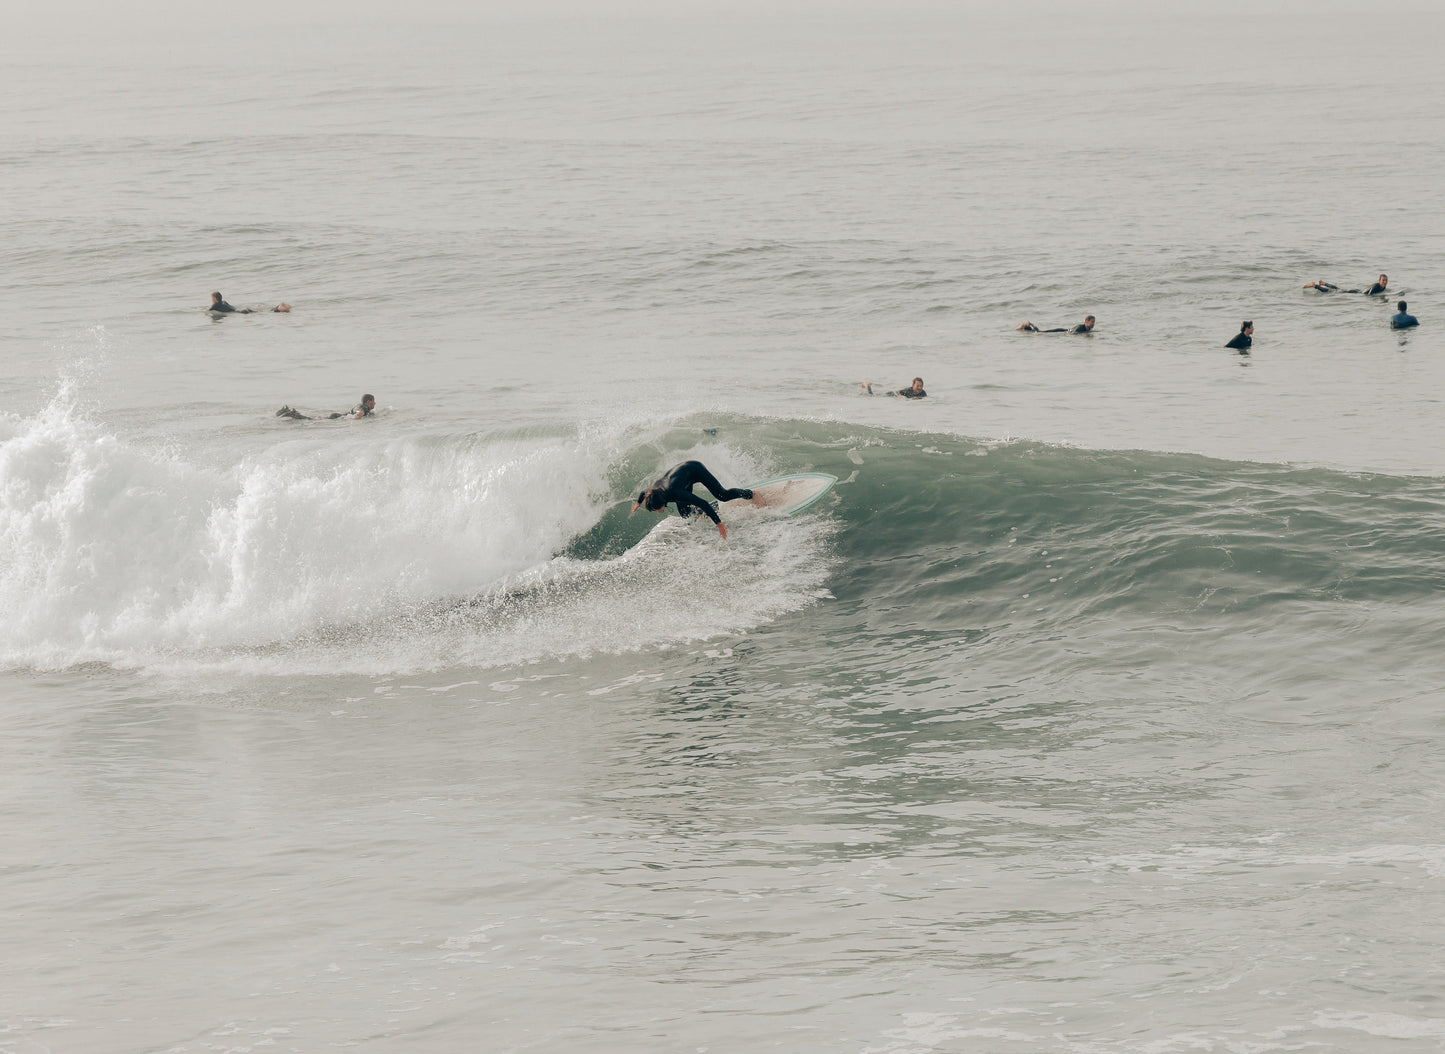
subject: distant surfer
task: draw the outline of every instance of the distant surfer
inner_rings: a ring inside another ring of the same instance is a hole
[[[211,304],[208,310],[213,313],[223,314],[224,313],[251,313],[250,309],[244,309],[238,310],[224,300],[221,292],[216,291],[211,294]]]
[[[701,500],[693,494],[693,487],[700,483],[720,502],[738,499],[753,499],[753,491],[745,488],[724,488],[700,461],[690,460],[679,464],[638,495],[632,512],[641,507],[653,512],[665,513],[667,504],[674,503],[680,515],[686,518],[700,511],[715,523],[722,538],[727,539],[727,531],[717,514],[715,504]]]
[[[1092,333],[1095,323],[1095,318],[1091,314],[1086,316],[1083,322],[1072,327],[1063,327],[1044,329],[1027,320],[1016,327],[1016,331],[1020,331],[1040,333],[1067,333],[1075,335]]]
[[[887,396],[915,399],[927,397],[927,393],[924,389],[922,377],[914,377],[909,388],[886,391]],[[873,395],[873,382],[860,382],[860,387],[870,395]]]
[[[1380,295],[1385,292],[1388,284],[1388,276],[1382,272],[1376,282],[1371,285],[1366,289],[1342,289],[1334,284],[1319,280],[1304,285],[1302,289],[1314,289],[1320,292],[1372,295]]]
[[[1252,344],[1252,336],[1254,329],[1252,321],[1244,321],[1238,334],[1226,343],[1226,347],[1238,350],[1243,354],[1247,353]]]
[[[359,404],[346,412],[333,412],[321,419],[333,420],[343,418],[358,419],[372,415],[375,409],[375,400],[373,395],[368,393],[363,395]],[[276,412],[275,416],[296,420],[310,420],[317,419],[303,414],[288,405],[284,405]]]
[[[1390,328],[1395,329],[1405,329],[1415,327],[1419,325],[1418,319],[1407,312],[1407,302],[1402,300],[1397,303],[1398,313],[1390,318]]]
[[[281,302],[271,309],[273,313],[289,313],[291,310],[291,306],[285,302]]]

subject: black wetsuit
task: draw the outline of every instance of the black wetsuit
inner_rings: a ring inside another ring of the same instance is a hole
[[[1366,295],[1378,295],[1386,292],[1386,287],[1376,282],[1368,289],[1364,291]]]
[[[233,306],[223,300],[215,301],[208,309],[213,312],[222,313],[230,313],[236,310]]]
[[[1081,323],[1073,327],[1061,327],[1045,329],[1030,325],[1024,331],[1028,332],[1047,333],[1058,333],[1081,334],[1091,332],[1089,327]]]
[[[367,409],[363,404],[359,404],[346,413],[331,413],[328,419],[336,419],[345,417],[354,418],[369,416],[373,414],[375,408]]]
[[[894,393],[890,393],[904,398],[913,399],[926,397],[927,393],[923,390],[915,391],[911,388],[901,389]]]
[[[1390,327],[1393,329],[1400,329],[1411,328],[1419,325],[1418,318],[1403,311],[1400,312],[1390,318]]]
[[[655,482],[652,489],[662,489],[664,493],[664,505],[669,502],[674,503],[680,515],[686,518],[700,511],[716,524],[721,524],[715,506],[694,496],[691,489],[700,482],[719,501],[753,498],[753,491],[741,488],[724,488],[701,462],[693,460],[681,463]],[[637,498],[641,504],[646,492]]]
[[[1243,351],[1249,349],[1252,344],[1252,337],[1246,333],[1240,332],[1225,345],[1226,347]]]

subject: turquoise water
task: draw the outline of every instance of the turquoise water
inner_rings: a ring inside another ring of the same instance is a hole
[[[1063,6],[1006,10],[508,18],[422,10],[406,24],[312,14],[282,33],[246,24],[201,53],[202,29],[37,32],[0,71],[4,317],[0,319],[0,815],[0,1052],[321,1050],[1038,1052],[1440,1050],[1445,1044],[1437,971],[1445,859],[1437,716],[1444,553],[1440,343],[1440,16],[1389,8],[1366,21],[1332,9],[1197,12]],[[690,457],[730,484],[811,470],[840,478],[825,500],[798,517],[731,516],[731,533],[628,511],[640,486]],[[367,391],[380,407],[367,421],[286,421],[274,410],[343,411]],[[1322,296],[1299,287],[1320,276],[1353,287],[1385,271],[1390,297]],[[1069,323],[1096,314],[1090,337],[1019,334],[1017,322]],[[864,395],[918,376],[931,394],[919,403]],[[213,319],[203,309],[213,288],[257,314]],[[1385,326],[1398,295],[1423,322],[1404,336]],[[1250,356],[1222,348],[1246,317],[1257,325]]]

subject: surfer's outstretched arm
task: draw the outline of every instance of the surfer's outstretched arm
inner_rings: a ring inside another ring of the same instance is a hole
[[[693,511],[700,511],[714,522],[722,538],[726,539],[727,535],[726,527],[721,521],[714,506],[710,503],[697,498],[689,494],[689,495],[678,496],[673,499],[681,516],[686,517],[691,515]]]

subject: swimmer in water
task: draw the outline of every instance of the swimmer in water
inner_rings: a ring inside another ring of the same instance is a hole
[[[1388,284],[1388,276],[1383,273],[1379,275],[1378,280],[1366,289],[1342,289],[1334,284],[1319,280],[1304,285],[1302,289],[1314,289],[1320,292],[1331,293],[1342,293],[1372,295],[1380,295],[1385,292]]]
[[[271,309],[273,313],[289,313],[291,310],[291,306],[283,301]]]
[[[1414,316],[1407,313],[1407,302],[1402,300],[1397,303],[1398,313],[1390,318],[1390,325],[1391,329],[1405,329],[1415,327],[1419,325],[1418,319]]]
[[[375,397],[368,393],[362,396],[359,404],[346,414],[332,414],[333,419],[340,416],[347,416],[353,419],[359,419],[372,415],[375,409]]]
[[[714,522],[722,539],[727,539],[727,530],[720,520],[714,504],[698,499],[693,493],[693,487],[700,482],[720,502],[738,499],[753,499],[753,490],[741,488],[724,488],[700,461],[690,460],[676,466],[638,495],[632,511],[641,507],[653,512],[665,513],[667,504],[674,503],[680,515],[686,518],[700,511]]]
[[[249,309],[242,309],[238,311],[233,306],[226,302],[219,291],[216,291],[211,294],[211,304],[208,310],[213,313],[251,313]]]
[[[1025,321],[1016,327],[1016,331],[1043,333],[1057,333],[1062,332],[1076,335],[1090,333],[1095,326],[1095,319],[1093,315],[1087,315],[1083,323],[1070,327],[1063,327],[1047,329],[1042,329],[1031,322]]]
[[[347,412],[332,412],[323,419],[333,420],[341,418],[358,419],[372,415],[375,409],[375,401],[374,396],[368,393],[363,395],[360,403]],[[284,405],[276,412],[275,416],[296,420],[312,420],[317,419],[303,414],[288,405]]]
[[[1241,325],[1240,332],[1225,345],[1226,347],[1239,350],[1241,354],[1246,354],[1251,346],[1254,327],[1252,321],[1244,321]]]
[[[890,390],[886,394],[892,397],[899,397],[909,399],[915,399],[927,397],[927,393],[924,389],[922,377],[915,377],[912,381],[910,387],[894,391]],[[860,387],[870,395],[873,395],[873,382],[860,382]]]

